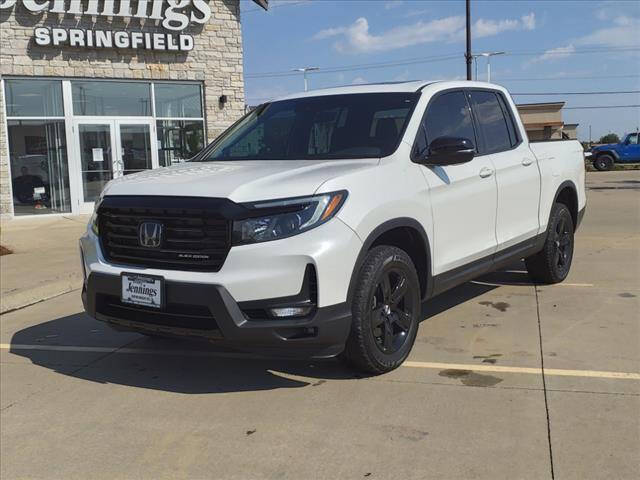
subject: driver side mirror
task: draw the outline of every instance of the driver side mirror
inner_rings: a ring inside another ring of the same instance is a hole
[[[475,148],[473,142],[467,138],[459,137],[442,136],[435,139],[430,143],[428,148],[424,155],[419,158],[419,163],[426,165],[437,165],[442,166],[459,164],[469,162],[474,158],[475,152]]]

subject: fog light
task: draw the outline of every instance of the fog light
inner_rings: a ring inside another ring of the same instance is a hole
[[[269,308],[269,313],[274,317],[280,318],[297,317],[302,317],[307,315],[312,311],[313,306],[300,306],[296,307]]]

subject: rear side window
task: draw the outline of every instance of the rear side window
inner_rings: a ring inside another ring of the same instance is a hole
[[[471,140],[475,146],[476,142],[472,120],[467,102],[463,91],[456,91],[443,94],[437,97],[429,106],[424,121],[427,145],[437,138],[443,136],[462,137]]]
[[[498,98],[494,92],[482,91],[470,91],[470,97],[471,103],[477,123],[479,127],[480,135],[482,139],[480,153],[493,153],[508,150],[512,147],[512,137],[510,134],[506,118],[500,105]]]
[[[501,94],[496,94],[505,117],[510,138],[511,143],[511,147],[515,147],[520,141],[517,128],[515,122],[511,113],[504,98]]]

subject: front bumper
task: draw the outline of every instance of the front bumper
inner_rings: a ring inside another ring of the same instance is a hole
[[[351,313],[347,302],[318,308],[308,317],[299,319],[273,320],[249,320],[242,312],[239,305],[226,288],[220,285],[165,281],[166,308],[162,311],[120,304],[121,276],[94,272],[88,275],[82,293],[82,300],[87,313],[98,320],[106,322],[117,329],[197,338],[220,343],[233,348],[259,353],[301,357],[332,357],[342,352],[350,329]]]

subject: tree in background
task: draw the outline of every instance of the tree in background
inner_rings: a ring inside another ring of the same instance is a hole
[[[614,133],[610,133],[601,137],[598,143],[603,144],[607,144],[618,143],[620,142],[620,138]]]

